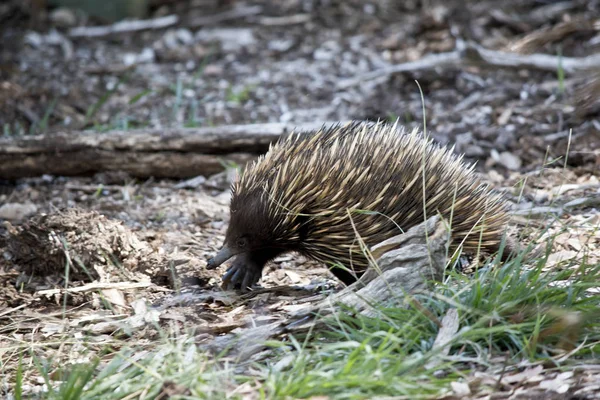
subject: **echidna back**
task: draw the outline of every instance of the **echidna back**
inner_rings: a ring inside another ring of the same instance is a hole
[[[462,158],[422,137],[417,130],[407,133],[398,127],[380,123],[353,123],[332,127],[309,133],[294,133],[273,146],[270,151],[247,169],[235,186],[234,193],[255,190],[264,192],[272,222],[274,237],[282,243],[294,241],[300,251],[315,259],[329,264],[339,263],[360,273],[366,269],[368,262],[357,240],[359,235],[367,246],[371,246],[423,222],[425,218],[441,212],[452,226],[452,248],[462,245],[464,251],[474,251],[480,248],[496,251],[508,219],[502,198],[478,182],[472,168],[465,165]]]

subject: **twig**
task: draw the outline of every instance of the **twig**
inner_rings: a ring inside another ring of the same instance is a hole
[[[428,55],[419,60],[400,64],[386,68],[381,69],[361,75],[357,77],[340,81],[337,86],[341,89],[345,89],[356,85],[362,82],[379,78],[383,76],[390,76],[398,73],[431,69],[448,65],[457,65],[460,61],[461,57],[460,52],[456,51],[452,52]]]
[[[155,286],[152,282],[125,282],[109,283],[93,282],[86,285],[64,289],[51,289],[38,291],[36,295],[43,296],[49,296],[57,294],[66,293],[74,293],[90,291],[96,290],[111,289],[118,289],[123,290],[143,288]],[[163,290],[171,291],[167,289],[163,289]],[[157,289],[161,289],[158,286]]]
[[[1,318],[15,311],[17,311],[30,305],[30,303],[25,303],[16,307],[5,310],[1,312],[0,313],[0,318]]]
[[[340,81],[337,86],[341,89],[345,89],[373,79],[391,76],[398,73],[413,71],[428,70],[445,66],[485,65],[496,67],[524,68],[548,71],[556,71],[559,64],[559,57],[543,54],[524,55],[487,49],[472,43],[456,51],[425,56],[420,60],[404,63],[381,69],[352,78]],[[595,68],[600,68],[600,53],[584,57],[562,57],[561,61],[563,70],[567,73],[589,70]]]
[[[153,29],[162,29],[177,24],[179,18],[175,15],[166,16],[152,19],[140,20],[132,20],[119,22],[112,25],[105,26],[79,27],[74,28],[69,31],[69,36],[74,38],[81,37],[99,37],[106,36],[117,33],[132,32]]]
[[[508,51],[519,53],[528,53],[536,50],[548,43],[558,42],[568,35],[575,33],[589,31],[595,31],[600,30],[600,21],[579,18],[560,23],[550,28],[545,27],[530,33],[525,36],[508,47]]]
[[[469,45],[466,49],[466,59],[472,63],[478,59],[489,65],[499,67],[507,67],[536,69],[546,71],[556,71],[558,67],[560,57],[544,54],[538,54],[524,55],[485,49],[476,45]],[[562,57],[562,69],[567,73],[572,73],[600,67],[600,54],[595,54],[584,57]]]
[[[296,24],[300,24],[308,22],[311,18],[311,14],[294,14],[296,15],[277,17],[264,17],[260,18],[259,23],[263,25],[270,26],[280,26]]]

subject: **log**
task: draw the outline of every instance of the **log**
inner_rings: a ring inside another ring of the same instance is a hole
[[[45,174],[69,176],[89,175],[105,171],[124,171],[134,177],[183,178],[217,173],[223,170],[225,163],[232,162],[242,165],[268,150],[269,146],[281,136],[294,130],[303,131],[317,129],[323,126],[322,122],[297,126],[284,123],[275,123],[194,128],[181,128],[98,132],[84,131],[56,132],[51,134],[0,138],[0,179],[11,179],[38,176]]]

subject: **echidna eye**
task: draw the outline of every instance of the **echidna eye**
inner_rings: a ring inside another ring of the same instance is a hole
[[[243,248],[246,247],[246,239],[242,237],[242,238],[237,239],[237,245],[239,248]]]

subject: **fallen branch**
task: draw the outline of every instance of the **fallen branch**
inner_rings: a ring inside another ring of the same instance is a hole
[[[498,67],[506,67],[536,69],[546,71],[556,71],[559,67],[569,74],[600,67],[600,54],[596,54],[584,57],[561,57],[544,54],[534,54],[526,55],[490,50],[478,46],[472,45],[466,48],[466,56],[470,63],[474,64],[480,61],[487,65]]]
[[[209,175],[222,171],[226,162],[233,162],[242,165],[268,150],[269,145],[283,135],[293,130],[296,125],[281,123],[235,125],[200,128],[181,128],[121,131],[111,131],[100,134],[96,132],[84,131],[60,132],[42,135],[0,138],[0,179],[12,179],[47,174],[69,176],[85,175],[105,171],[124,171],[135,177],[187,178],[202,175]],[[298,126],[297,131],[319,129],[325,123],[312,123]]]
[[[555,71],[560,67],[567,73],[571,74],[576,72],[600,68],[600,54],[596,54],[585,57],[561,57],[542,54],[533,54],[525,55],[486,49],[475,44],[465,44],[461,49],[451,52],[428,55],[419,60],[400,64],[374,71],[338,82],[338,88],[343,89],[355,86],[363,82],[380,78],[388,78],[394,74],[426,70],[442,67],[484,66],[535,69],[546,71]]]
[[[388,77],[392,75],[404,72],[410,72],[414,71],[427,70],[450,65],[458,65],[461,58],[460,52],[456,51],[452,52],[428,55],[419,60],[400,64],[380,69],[338,82],[337,87],[341,89],[345,89],[359,84],[365,81],[373,80],[379,78]]]
[[[72,28],[69,32],[69,36],[74,38],[85,37],[100,37],[120,33],[131,32],[154,29],[161,29],[172,26],[178,23],[179,19],[176,15],[171,15],[152,19],[140,20],[133,20],[123,21],[107,26],[88,26]]]

